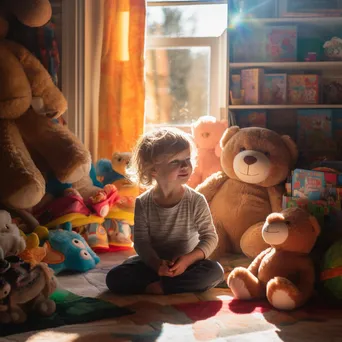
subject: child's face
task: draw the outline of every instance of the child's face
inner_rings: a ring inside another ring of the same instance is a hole
[[[190,149],[187,149],[171,157],[156,163],[155,167],[155,171],[153,172],[153,176],[157,182],[164,182],[181,184],[185,184],[188,180],[192,172],[191,155]]]

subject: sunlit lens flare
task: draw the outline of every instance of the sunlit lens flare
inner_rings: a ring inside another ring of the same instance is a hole
[[[235,15],[232,19],[230,24],[230,28],[234,28],[238,26],[241,23],[243,15],[242,14],[239,14]]]

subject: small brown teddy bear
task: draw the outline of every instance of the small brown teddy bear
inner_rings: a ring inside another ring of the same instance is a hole
[[[273,212],[281,211],[282,196],[285,191],[283,183],[296,161],[298,154],[297,148],[293,140],[288,136],[281,136],[272,130],[254,127],[240,129],[239,127],[234,126],[227,129],[221,140],[221,161],[222,171],[213,175],[195,189],[205,196],[209,204],[219,238],[219,243],[211,258],[218,259],[228,253],[243,253],[252,258],[256,257],[260,252],[269,247],[263,240],[261,233],[266,217]]]
[[[262,298],[266,297],[272,306],[281,310],[291,310],[299,307],[306,303],[313,293],[315,277],[314,265],[309,255],[316,242],[316,240],[320,232],[320,227],[315,217],[312,216],[301,208],[288,208],[279,213],[273,213],[268,216],[262,231],[262,235],[265,241],[272,246],[259,254],[250,265],[247,269],[242,267],[238,267],[233,270],[228,277],[227,283],[236,298],[244,300]]]

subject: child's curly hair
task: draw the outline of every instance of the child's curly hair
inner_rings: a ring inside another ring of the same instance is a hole
[[[152,171],[157,160],[160,161],[160,157],[169,158],[189,148],[191,152],[191,158],[193,165],[195,164],[197,152],[196,147],[190,135],[176,128],[163,128],[147,133],[140,138],[133,152],[130,165],[127,171],[129,176],[139,183],[148,186],[152,184],[153,180],[152,175]]]

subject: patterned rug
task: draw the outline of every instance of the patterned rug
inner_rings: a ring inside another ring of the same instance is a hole
[[[199,294],[194,293],[169,296],[116,296],[108,292],[105,285],[105,275],[111,267],[121,262],[129,254],[122,254],[120,258],[118,255],[104,255],[96,269],[84,274],[64,275],[58,277],[61,287],[81,296],[99,298],[130,310],[135,313],[121,317],[97,321],[85,324],[67,325],[49,330],[26,333],[0,338],[0,342],[92,342],[96,341],[107,342],[120,342],[175,341],[179,342],[206,341],[284,341],[289,342],[306,341],[313,342],[326,340],[331,341],[342,341],[342,309],[329,307],[321,302],[313,301],[302,309],[291,312],[279,312],[270,307],[267,301],[251,302],[243,302],[234,300],[228,288],[218,288]],[[227,273],[233,268],[239,265],[247,265],[249,260],[236,256],[222,262]]]
[[[137,314],[120,318],[115,321],[103,321],[95,322],[90,325],[67,326],[53,330],[27,335],[22,335],[19,340],[14,334],[8,339],[2,341],[20,341],[39,342],[43,341],[58,342],[92,342],[96,340],[104,342],[134,341],[138,342],[157,341],[274,341],[284,341],[289,342],[296,341],[342,341],[341,310],[326,307],[321,303],[313,303],[300,310],[287,313],[274,311],[266,301],[252,302],[241,302],[231,299],[222,301],[213,301],[171,305],[162,305],[155,303],[140,302],[130,306]]]

